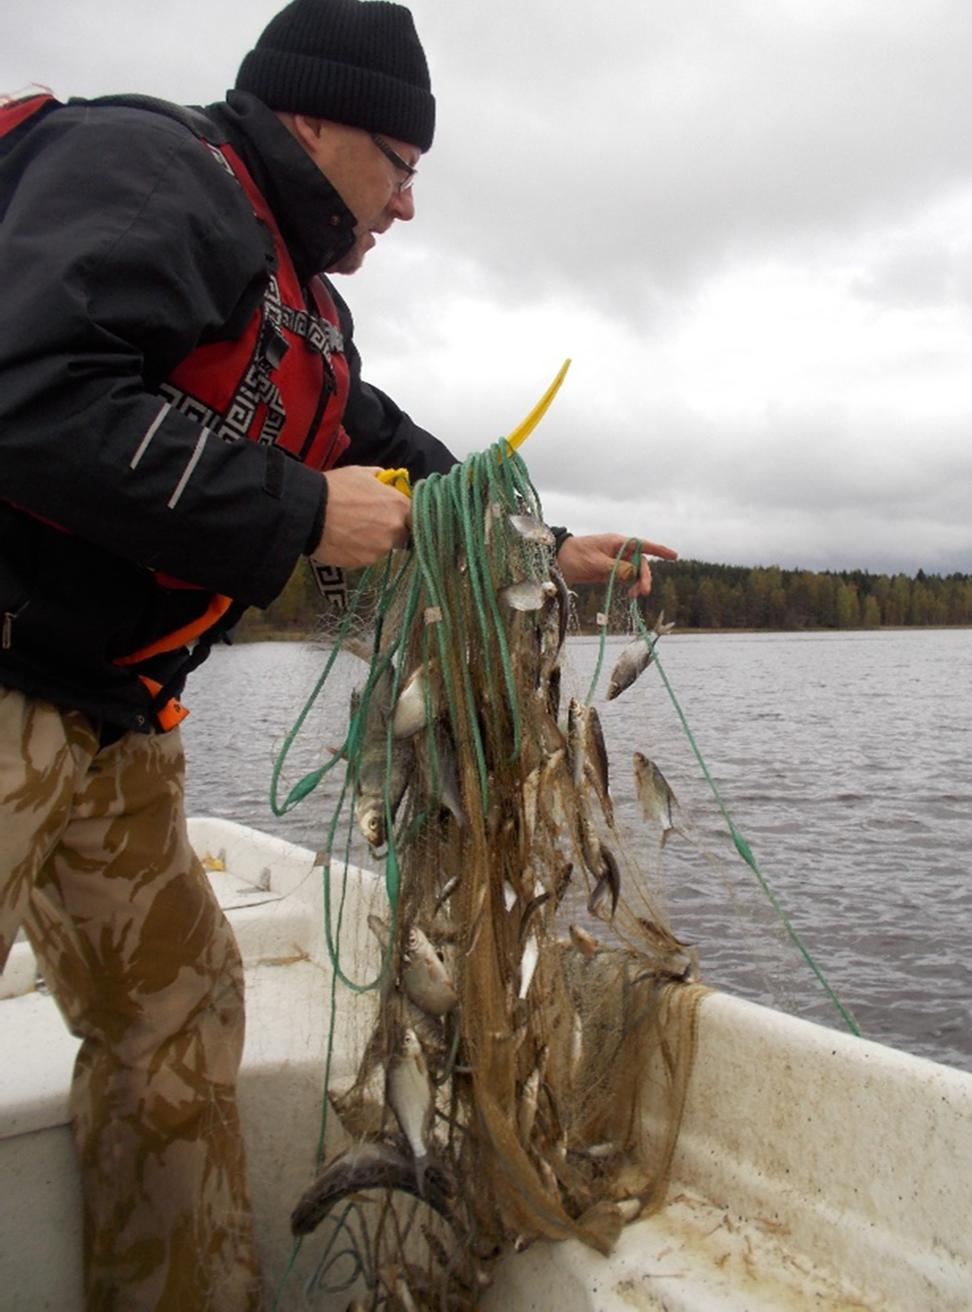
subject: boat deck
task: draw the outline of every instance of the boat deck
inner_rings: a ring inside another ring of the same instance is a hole
[[[607,1312],[644,1308],[681,1312],[762,1312],[771,1309],[868,1309],[872,1312],[968,1312],[972,1304],[972,1076],[713,992],[700,1005],[698,1055],[664,1209],[625,1228],[613,1254],[606,1259],[575,1243],[537,1243],[500,1261],[483,1309]],[[193,821],[193,839],[237,934],[247,967],[248,1027],[240,1094],[265,1269],[271,1290],[290,1259],[289,1211],[312,1176],[319,1132],[331,972],[323,941],[319,869],[312,853],[227,822]],[[80,1198],[67,1117],[67,1095],[76,1041],[68,1034],[51,999],[34,988],[35,968],[28,946],[19,944],[2,979],[0,1014],[0,1171],[19,1186],[0,1193],[0,1286],[5,1312],[80,1311]],[[349,1296],[304,1300],[302,1289],[324,1236],[315,1234],[307,1243],[278,1308],[345,1310]],[[354,871],[346,914],[350,956],[371,951],[362,902],[374,889],[373,876]]]

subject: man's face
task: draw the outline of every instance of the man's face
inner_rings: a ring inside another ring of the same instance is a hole
[[[321,120],[305,119],[300,138],[311,157],[337,191],[355,217],[355,243],[345,256],[330,268],[328,272],[353,273],[360,267],[366,254],[376,243],[376,236],[388,230],[395,220],[410,221],[416,212],[412,190],[400,191],[400,185],[408,176],[404,170],[396,166],[379,147],[367,131]],[[411,144],[385,136],[385,143],[412,168],[416,168],[422,151]]]

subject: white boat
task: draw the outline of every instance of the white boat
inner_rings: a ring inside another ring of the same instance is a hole
[[[603,1258],[577,1243],[538,1243],[502,1258],[481,1304],[486,1309],[618,1312],[634,1308],[700,1312],[854,1308],[885,1312],[965,1312],[972,1307],[972,1075],[712,991],[700,1005],[697,1053],[666,1204],[657,1214],[626,1226],[612,1256]],[[248,1025],[240,1091],[258,1230],[271,1299],[291,1258],[289,1213],[313,1175],[321,1113],[331,971],[322,931],[320,870],[312,852],[231,822],[205,818],[190,821],[191,834],[236,932],[246,962]],[[73,1312],[81,1307],[79,1186],[67,1114],[68,1085],[76,1046],[49,996],[36,988],[36,966],[27,943],[16,944],[0,987],[0,1172],[0,1307],[5,1312]],[[346,1309],[348,1297],[303,1293],[318,1256],[312,1235],[278,1298],[280,1309]],[[351,952],[372,953],[361,908],[374,889],[374,875],[354,871],[344,920]]]

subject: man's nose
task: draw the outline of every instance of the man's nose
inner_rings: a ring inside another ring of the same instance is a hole
[[[409,221],[415,216],[415,203],[413,190],[409,189],[405,191],[396,192],[389,207],[395,218],[404,221]]]

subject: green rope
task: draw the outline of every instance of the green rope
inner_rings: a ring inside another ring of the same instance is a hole
[[[587,705],[591,705],[600,676],[606,648],[606,640],[616,576],[624,554],[630,544],[634,543],[633,564],[635,578],[640,571],[642,551],[640,539],[628,539],[623,543],[616,556],[609,578],[603,608],[599,618],[600,635],[595,669],[585,699]]]
[[[414,486],[412,502],[412,548],[395,571],[392,556],[364,572],[351,598],[323,670],[273,764],[270,806],[279,817],[310,795],[341,759],[347,763],[343,783],[328,825],[322,873],[324,938],[332,969],[322,1087],[329,1088],[335,1053],[339,987],[358,995],[380,989],[386,982],[396,930],[401,886],[401,855],[434,813],[434,808],[416,806],[402,832],[397,832],[390,786],[395,745],[391,713],[412,670],[438,662],[450,720],[456,731],[465,733],[474,755],[484,813],[490,802],[483,718],[494,736],[509,732],[512,764],[520,755],[523,731],[513,661],[498,587],[536,574],[537,553],[498,529],[493,507],[501,507],[501,515],[528,513],[543,521],[542,506],[521,458],[503,440],[443,475],[434,474]],[[384,812],[386,841],[384,882],[391,924],[375,979],[354,981],[342,965],[341,941],[349,884],[348,868],[354,835],[353,800],[357,792],[366,735],[374,731],[373,704],[382,680],[391,680],[385,736]],[[340,751],[302,777],[279,802],[280,779],[286,759],[332,672],[337,657],[372,588],[378,593],[372,606],[375,630],[369,669]],[[797,934],[730,817],[707,768],[633,598],[630,609],[636,629],[646,641],[740,855],[753,870],[789,934],[855,1034],[860,1032]],[[628,539],[618,553],[608,581],[596,668],[585,701],[592,701],[601,672],[617,573],[624,553],[631,549],[636,578],[642,555],[640,539]],[[442,779],[433,711],[430,680],[425,689],[425,746],[433,795]],[[488,694],[484,705],[476,705],[467,661],[454,662],[454,653],[473,649],[480,652]],[[472,605],[467,609],[448,605],[455,571],[463,570]],[[323,1162],[329,1110],[326,1094],[322,1100],[317,1160]],[[302,1245],[296,1240],[272,1305],[277,1307]],[[345,826],[343,868],[332,863],[342,822]],[[393,606],[397,616],[395,636],[383,643],[383,630]],[[498,539],[487,541],[487,523],[492,522]]]
[[[648,630],[636,605],[632,604],[631,611],[635,626],[652,653],[652,658],[677,713],[702,772],[710,787],[725,821],[737,852],[754,873],[763,891],[772,905],[786,932],[835,1006],[840,1015],[852,1033],[860,1037],[861,1031],[853,1015],[843,1003],[799,935],[766,877],[761,870],[749,845],[734,823],[708,768],[658,655],[657,640]]]

